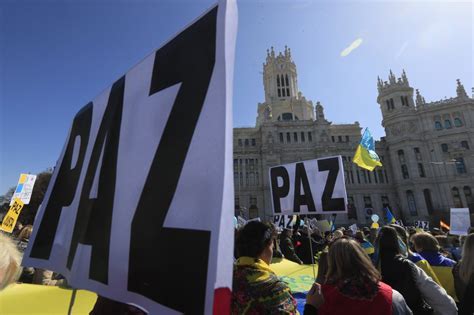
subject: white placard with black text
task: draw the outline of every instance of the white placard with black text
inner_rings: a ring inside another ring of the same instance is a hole
[[[332,156],[323,158],[293,163],[272,167],[269,170],[273,214],[324,214],[343,213],[347,212],[347,199],[342,160],[341,156]]]

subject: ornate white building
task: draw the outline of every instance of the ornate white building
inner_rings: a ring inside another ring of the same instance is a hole
[[[342,155],[344,164],[350,210],[347,215],[339,215],[336,220],[340,225],[355,222],[366,225],[372,212],[382,215],[383,206],[390,206],[396,217],[410,222],[416,219],[432,219],[435,224],[439,218],[447,219],[450,207],[469,206],[474,211],[474,202],[472,192],[474,188],[474,121],[474,100],[468,97],[458,80],[457,97],[427,104],[417,90],[416,101],[413,100],[413,89],[409,84],[405,72],[398,80],[390,71],[389,82],[384,82],[378,79],[379,103],[383,116],[382,124],[385,128],[387,136],[376,143],[376,149],[384,166],[371,172],[359,168],[351,161],[361,137],[361,127],[357,121],[351,124],[334,124],[326,119],[323,106],[306,99],[298,88],[297,70],[289,49],[285,47],[284,52],[277,55],[272,48],[267,53],[266,61],[263,65],[263,79],[266,102],[258,104],[256,124],[254,128],[234,128],[234,177],[236,209],[242,210],[246,216],[269,219],[272,214],[268,175],[269,167],[282,164],[334,155]]]

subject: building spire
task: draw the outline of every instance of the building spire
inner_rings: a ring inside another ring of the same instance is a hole
[[[407,85],[409,85],[409,84],[406,74],[405,70],[403,68],[401,79],[402,77],[402,82]]]
[[[391,69],[390,68],[389,80],[390,84],[394,84],[396,83],[396,79]]]
[[[468,96],[463,85],[461,84],[460,79],[457,79],[457,90],[456,88],[457,96],[460,98],[468,98]]]
[[[416,89],[416,104],[417,106],[421,106],[425,104],[426,103],[424,97],[422,97],[418,89]]]

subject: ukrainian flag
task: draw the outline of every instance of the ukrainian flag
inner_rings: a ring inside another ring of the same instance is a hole
[[[396,222],[396,219],[395,218],[388,207],[384,208],[386,212],[386,222],[390,224],[392,224]]]
[[[359,145],[354,156],[353,161],[356,164],[360,167],[372,171],[377,166],[383,166],[379,158],[375,151],[375,147],[374,140],[368,128],[366,128],[363,135]]]

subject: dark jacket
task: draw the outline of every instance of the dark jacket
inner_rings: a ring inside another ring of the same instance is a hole
[[[284,255],[286,259],[293,261],[299,264],[303,263],[301,260],[297,255],[294,248],[293,243],[290,237],[284,236],[282,233],[282,237],[280,239],[280,248],[283,255]]]
[[[402,294],[407,304],[413,312],[413,314],[431,314],[434,312],[429,305],[424,301],[421,293],[417,286],[415,278],[415,270],[416,266],[409,260],[399,255],[386,254],[380,258],[381,266],[382,281],[386,283]]]

